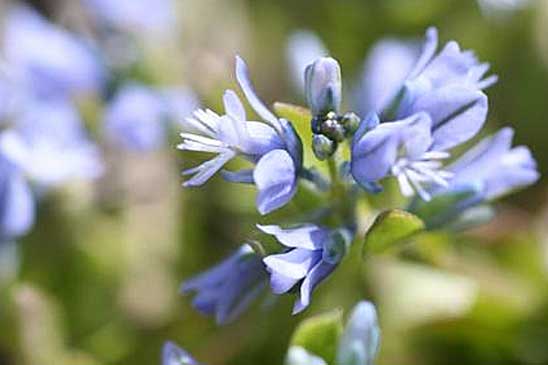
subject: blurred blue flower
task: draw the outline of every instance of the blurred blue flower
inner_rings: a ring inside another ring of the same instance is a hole
[[[444,189],[436,188],[432,194],[437,195],[470,189],[476,192],[475,196],[469,198],[462,202],[460,208],[464,208],[482,201],[496,199],[512,191],[535,183],[540,177],[536,163],[529,149],[524,146],[512,147],[512,141],[514,133],[512,128],[506,127],[493,135],[485,138],[448,167],[447,169],[454,174],[448,187]]]
[[[380,345],[380,330],[378,325],[376,309],[372,303],[366,301],[362,301],[355,306],[347,322],[347,325],[339,341],[337,352],[337,365],[373,365],[375,359]]]
[[[215,316],[217,324],[225,324],[233,321],[246,310],[265,287],[267,276],[263,263],[249,245],[243,244],[237,252],[211,269],[183,283],[181,289],[183,293],[195,292],[196,294],[192,302],[195,309],[204,314]]]
[[[336,267],[346,252],[346,246],[350,243],[350,239],[337,240],[333,235],[334,231],[316,225],[308,224],[296,228],[284,229],[274,225],[266,226],[257,225],[259,229],[265,233],[274,236],[283,245],[290,249],[286,253],[269,255],[263,260],[270,274],[270,282],[273,293],[278,294],[286,293],[299,283],[299,294],[293,309],[294,314],[301,312],[310,304],[312,292]]]
[[[177,346],[175,343],[169,341],[164,344],[162,352],[162,365],[200,365],[189,353]]]
[[[85,5],[101,24],[101,26],[107,26],[124,32],[139,33],[165,33],[172,29],[176,20],[175,14],[177,14],[176,3],[174,0],[82,0]]]
[[[9,11],[6,17],[3,48],[8,75],[12,80],[12,85],[17,88],[22,88],[16,93],[32,97],[65,97],[72,94],[97,91],[102,85],[105,78],[104,71],[98,58],[92,49],[84,40],[60,27],[49,22],[32,9],[24,6],[16,6]]]
[[[336,60],[330,57],[321,57],[306,67],[305,74],[305,90],[306,100],[313,116],[324,115],[331,111],[337,113],[339,112],[342,96],[342,79],[340,65]]]
[[[382,113],[396,97],[419,56],[420,48],[415,42],[387,38],[379,41],[372,47],[363,65],[363,69],[357,89],[354,94],[354,102],[357,112],[361,115],[366,115],[371,112]]]
[[[107,139],[116,146],[130,150],[141,151],[150,151],[158,148],[164,145],[166,140],[167,119],[166,106],[164,99],[160,93],[143,85],[135,83],[128,83],[120,88],[106,109],[104,116],[104,128]]]
[[[295,89],[303,93],[305,86],[305,81],[304,77],[306,68],[308,66],[321,57],[327,56],[328,52],[321,40],[317,35],[309,31],[297,31],[291,35],[288,41],[286,52],[286,56],[289,64],[289,70],[291,74],[291,80],[294,84]]]
[[[238,155],[256,164],[255,168],[233,172],[224,171],[223,176],[226,180],[243,183],[254,183],[258,189],[257,208],[261,214],[266,214],[288,203],[296,193],[298,177],[302,164],[302,146],[301,141],[290,122],[276,117],[257,96],[250,80],[247,66],[241,58],[236,58],[236,74],[238,82],[249,103],[258,115],[262,118],[262,122],[248,121],[243,104],[233,90],[226,90],[223,99],[226,114],[221,116],[209,109],[195,111],[193,117],[186,119],[183,125],[182,143],[177,147],[182,150],[215,153],[216,157],[188,170],[183,171],[183,175],[193,175],[183,186],[199,186],[205,183],[229,161]]]
[[[95,144],[88,138],[78,114],[71,104],[63,101],[49,101],[28,102],[24,111],[17,118],[15,126],[0,133],[0,153],[4,154],[9,161],[19,169],[34,183],[44,188],[57,186],[73,179],[93,179],[101,175],[103,168],[99,151]]]
[[[35,216],[35,204],[31,189],[21,172],[12,164],[2,156],[0,159],[0,243],[12,240],[24,234],[30,229],[34,222]]]

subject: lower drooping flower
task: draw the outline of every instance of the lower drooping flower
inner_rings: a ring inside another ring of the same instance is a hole
[[[200,365],[190,354],[172,342],[169,341],[164,344],[162,351],[162,365]]]
[[[267,256],[263,260],[270,274],[270,282],[272,291],[276,294],[286,293],[299,284],[299,294],[293,310],[294,314],[301,312],[310,304],[312,293],[316,286],[332,273],[344,255],[351,240],[346,234],[340,231],[309,224],[295,228],[283,229],[278,226],[257,226],[260,230],[267,234],[274,236],[281,244],[289,248],[288,252]]]
[[[183,294],[192,292],[196,293],[192,303],[196,310],[204,314],[215,316],[217,324],[225,324],[234,320],[244,312],[265,287],[267,276],[263,263],[248,244],[243,244],[237,252],[213,268],[199,275],[184,282],[181,288]]]
[[[203,184],[224,167],[227,162],[239,155],[255,164],[255,168],[236,172],[223,171],[223,176],[226,180],[243,183],[254,183],[258,189],[257,208],[261,214],[266,214],[288,203],[296,193],[298,177],[302,164],[302,144],[291,123],[275,116],[266,108],[253,89],[245,62],[238,57],[236,61],[236,73],[239,84],[249,103],[264,122],[248,121],[243,104],[233,90],[226,90],[223,100],[226,114],[222,116],[208,109],[195,111],[192,118],[187,118],[183,126],[186,131],[180,134],[184,141],[177,147],[182,150],[213,153],[218,156],[193,168],[183,171],[183,175],[193,175],[183,186],[199,186]]]

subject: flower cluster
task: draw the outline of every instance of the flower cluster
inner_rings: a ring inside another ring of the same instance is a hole
[[[421,48],[394,40],[385,40],[376,45],[366,63],[368,67],[357,94],[356,112],[342,112],[342,77],[340,64],[331,57],[319,57],[304,69],[304,91],[310,114],[303,113],[301,107],[292,110],[310,122],[312,150],[318,161],[326,161],[330,179],[323,176],[315,166],[303,166],[303,147],[292,121],[273,113],[257,95],[250,79],[247,65],[240,57],[236,57],[236,78],[244,96],[259,118],[249,117],[237,93],[231,90],[224,92],[224,114],[209,109],[197,110],[183,124],[181,150],[211,153],[213,158],[182,173],[191,177],[182,184],[188,187],[201,186],[218,172],[227,181],[256,185],[257,193],[257,211],[265,215],[288,204],[296,194],[300,181],[309,180],[301,188],[316,187],[326,198],[324,206],[314,220],[285,228],[275,225],[257,225],[259,231],[276,239],[279,244],[275,250],[258,249],[254,254],[248,246],[217,267],[183,284],[183,291],[197,291],[194,306],[203,313],[214,314],[219,323],[234,319],[257,293],[256,286],[268,276],[273,294],[296,293],[295,314],[309,306],[313,290],[333,272],[347,254],[357,232],[356,200],[382,192],[386,179],[396,180],[404,197],[410,198],[406,209],[422,218],[429,229],[443,228],[468,210],[535,182],[540,177],[528,147],[512,147],[513,129],[506,127],[455,159],[454,149],[475,138],[487,121],[488,99],[484,90],[496,82],[498,77],[488,75],[489,65],[478,61],[472,51],[462,50],[456,42],[449,42],[438,51],[437,29],[429,28]],[[303,42],[312,42],[305,55],[309,59],[313,51],[325,52],[316,38],[301,36],[296,42],[304,47]],[[226,170],[226,164],[238,156],[250,163],[250,168],[238,171]],[[254,258],[242,261],[244,253]]]

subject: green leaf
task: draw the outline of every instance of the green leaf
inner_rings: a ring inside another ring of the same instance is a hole
[[[312,117],[310,110],[304,107],[282,102],[274,102],[274,109],[277,115],[282,118],[286,119],[298,125],[299,124],[309,125],[311,121]]]
[[[311,354],[318,356],[325,360],[329,364],[333,364],[335,358],[337,345],[343,330],[343,316],[341,310],[338,309],[304,320],[297,328],[291,340],[291,346],[299,346],[303,348]]]
[[[420,218],[411,213],[402,210],[394,209],[382,213],[378,216],[366,235],[363,250],[364,257],[368,253],[373,252],[375,253],[383,251],[409,238],[425,229],[425,224]]]

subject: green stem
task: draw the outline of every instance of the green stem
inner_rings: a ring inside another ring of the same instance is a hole
[[[346,225],[353,222],[354,212],[354,206],[353,202],[349,201],[348,202],[349,196],[346,186],[340,178],[338,163],[338,154],[336,153],[327,160],[328,168],[331,182],[330,197],[330,204],[333,208],[336,218],[338,224]]]

